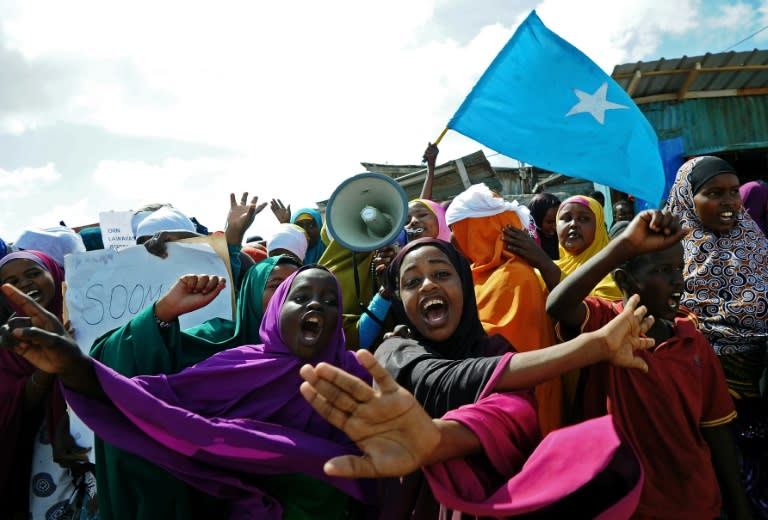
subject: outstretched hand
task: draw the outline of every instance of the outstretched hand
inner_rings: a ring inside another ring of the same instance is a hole
[[[161,297],[155,304],[155,316],[162,321],[171,322],[179,316],[199,309],[207,305],[216,298],[226,285],[226,278],[212,275],[200,275],[188,274],[181,277],[166,294]]]
[[[362,452],[362,456],[347,455],[336,457],[326,462],[324,469],[327,475],[351,478],[372,478],[401,476],[415,471],[421,467],[440,442],[440,433],[430,417],[411,394],[396,383],[389,373],[378,363],[370,352],[361,350],[356,353],[358,361],[371,373],[379,389],[375,390],[360,379],[332,365],[320,363],[315,367],[304,365],[301,369],[301,374],[305,381],[301,386],[301,393],[317,412],[329,422],[343,431],[354,441]]]
[[[636,215],[617,239],[634,255],[638,255],[666,249],[681,240],[689,231],[681,225],[678,218],[666,210],[645,210]]]
[[[0,347],[11,350],[45,372],[56,374],[65,372],[79,360],[83,360],[83,355],[75,342],[67,333],[64,327],[57,317],[42,307],[30,297],[10,284],[3,284],[1,289],[6,298],[27,317],[19,317],[13,318],[0,328]]]
[[[648,372],[648,365],[641,357],[636,355],[636,351],[645,350],[654,346],[655,342],[652,338],[642,337],[650,329],[654,322],[654,317],[647,314],[646,306],[638,306],[641,298],[635,294],[629,298],[622,313],[617,316],[597,331],[605,345],[605,360],[618,367],[639,369],[644,372]]]
[[[234,193],[230,193],[230,209],[227,218],[225,232],[227,243],[233,245],[241,245],[246,231],[252,224],[256,216],[266,207],[267,203],[258,204],[258,196],[254,196],[248,203],[248,191],[242,194],[239,204]]]

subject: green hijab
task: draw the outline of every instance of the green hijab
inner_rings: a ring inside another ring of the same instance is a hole
[[[206,351],[212,348],[217,348],[216,352],[226,349],[248,344],[260,344],[259,330],[264,312],[262,301],[268,278],[277,264],[290,264],[300,266],[295,260],[288,256],[279,255],[262,260],[249,269],[243,280],[238,297],[235,321],[215,318],[183,331],[181,340],[185,348]]]
[[[359,346],[358,322],[364,308],[366,308],[378,289],[375,278],[371,273],[371,265],[375,251],[354,253],[345,248],[338,242],[330,238],[326,226],[322,227],[321,234],[321,240],[326,244],[326,248],[318,263],[332,272],[340,282],[343,307],[342,322],[348,349],[357,350]],[[355,264],[357,268],[358,285],[355,282]]]
[[[277,256],[268,258],[255,265],[247,272],[238,298],[236,320],[213,319],[181,332],[177,321],[161,333],[154,318],[154,305],[149,305],[124,326],[101,337],[93,345],[89,355],[128,378],[139,375],[171,374],[178,372],[223,350],[241,345],[261,343],[259,329],[263,315],[262,298],[270,274],[278,263],[296,263],[288,257]],[[97,437],[95,446],[99,508],[101,520],[136,520],[146,518],[166,518],[174,520],[213,520],[228,517],[228,512],[225,503],[203,494],[145,459],[107,444]]]

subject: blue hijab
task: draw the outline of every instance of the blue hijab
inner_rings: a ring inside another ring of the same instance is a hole
[[[309,247],[302,262],[306,265],[318,262],[326,248],[326,245],[319,236],[317,242],[314,246]],[[294,213],[291,218],[291,223],[295,224],[298,217],[305,214],[309,215],[314,219],[318,229],[318,233],[322,230],[323,222],[321,215],[317,210],[310,208],[301,208]]]

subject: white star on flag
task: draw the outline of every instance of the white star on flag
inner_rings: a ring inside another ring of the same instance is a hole
[[[578,103],[574,105],[566,115],[566,117],[581,113],[588,113],[592,115],[599,124],[604,125],[605,111],[613,109],[628,109],[628,106],[607,101],[607,82],[603,82],[601,86],[592,94],[590,94],[581,90],[574,88],[574,92],[579,99]]]

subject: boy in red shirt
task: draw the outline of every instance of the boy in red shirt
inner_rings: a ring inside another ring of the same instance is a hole
[[[730,518],[752,518],[738,472],[735,443],[728,424],[736,415],[720,364],[709,343],[697,329],[695,317],[678,307],[683,289],[683,249],[679,239],[686,233],[670,213],[658,211],[644,211],[634,218],[625,231],[595,256],[559,284],[548,297],[547,310],[558,323],[557,330],[563,340],[599,328],[621,312],[624,304],[586,296],[609,271],[626,299],[636,292],[656,322],[646,334],[656,340],[656,347],[639,353],[647,365],[647,372],[617,369],[604,363],[583,369],[580,378],[580,412],[587,418],[612,413],[619,431],[633,446],[645,472],[644,488],[635,518],[717,519],[723,502]]]

